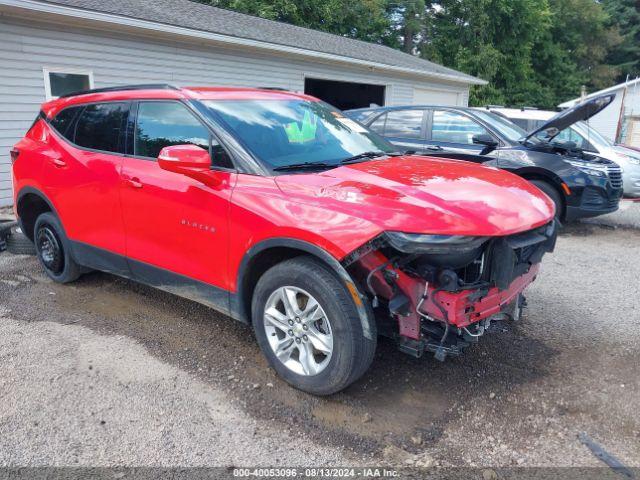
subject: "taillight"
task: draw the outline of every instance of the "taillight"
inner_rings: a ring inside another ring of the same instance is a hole
[[[18,158],[20,154],[20,152],[18,149],[14,148],[10,150],[10,154],[11,162],[13,165]]]

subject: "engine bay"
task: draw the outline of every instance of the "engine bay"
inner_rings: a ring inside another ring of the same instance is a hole
[[[478,237],[461,244],[444,247],[436,244],[425,248],[382,234],[361,247],[344,259],[343,264],[369,295],[379,331],[383,335],[396,339],[401,350],[419,358],[425,351],[432,351],[439,360],[444,360],[447,355],[457,355],[468,345],[477,341],[494,320],[516,319],[525,303],[522,292],[535,278],[539,270],[539,265],[545,253],[554,251],[558,227],[555,221],[536,229],[505,237]]]

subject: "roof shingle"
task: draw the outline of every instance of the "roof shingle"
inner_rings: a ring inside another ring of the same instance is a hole
[[[452,80],[473,84],[486,83],[477,78],[382,45],[375,44],[275,21],[268,20],[187,0],[50,0],[45,3],[61,5],[187,28],[212,33],[284,46],[300,48],[306,50],[345,57],[412,70],[420,73],[450,76]]]

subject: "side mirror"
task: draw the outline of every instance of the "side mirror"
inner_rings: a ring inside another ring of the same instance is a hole
[[[158,163],[161,169],[173,172],[188,175],[210,170],[211,164],[211,159],[208,151],[198,146],[190,144],[163,147],[158,156]]]
[[[498,143],[491,135],[487,134],[477,134],[472,137],[472,141],[475,145],[476,144],[484,145],[488,147],[494,147],[494,148],[498,146]]]

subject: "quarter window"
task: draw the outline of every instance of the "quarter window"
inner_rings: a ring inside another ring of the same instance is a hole
[[[50,122],[50,123],[58,132],[69,140],[73,142],[73,129],[68,128],[72,124],[78,113],[83,107],[81,107],[73,107],[67,108],[59,112]]]
[[[163,147],[185,144],[193,144],[210,151],[212,158],[212,165],[227,168],[233,168],[232,161],[224,149],[211,135],[208,129],[182,104],[175,102],[141,102],[139,106],[134,139],[134,151],[136,156],[152,158],[157,158]]]
[[[387,113],[386,123],[384,130],[384,135],[388,137],[421,138],[421,134],[424,110],[395,110]]]
[[[118,153],[123,153],[120,143],[120,134],[124,118],[127,112],[127,104],[123,103],[104,103],[102,104],[93,104],[86,106],[78,119],[75,131],[75,136],[74,143],[79,146],[96,150]]]
[[[450,111],[435,111],[433,115],[432,137],[431,140],[435,142],[451,143],[456,144],[473,145],[473,139],[474,135],[490,134],[486,129],[465,115]]]

